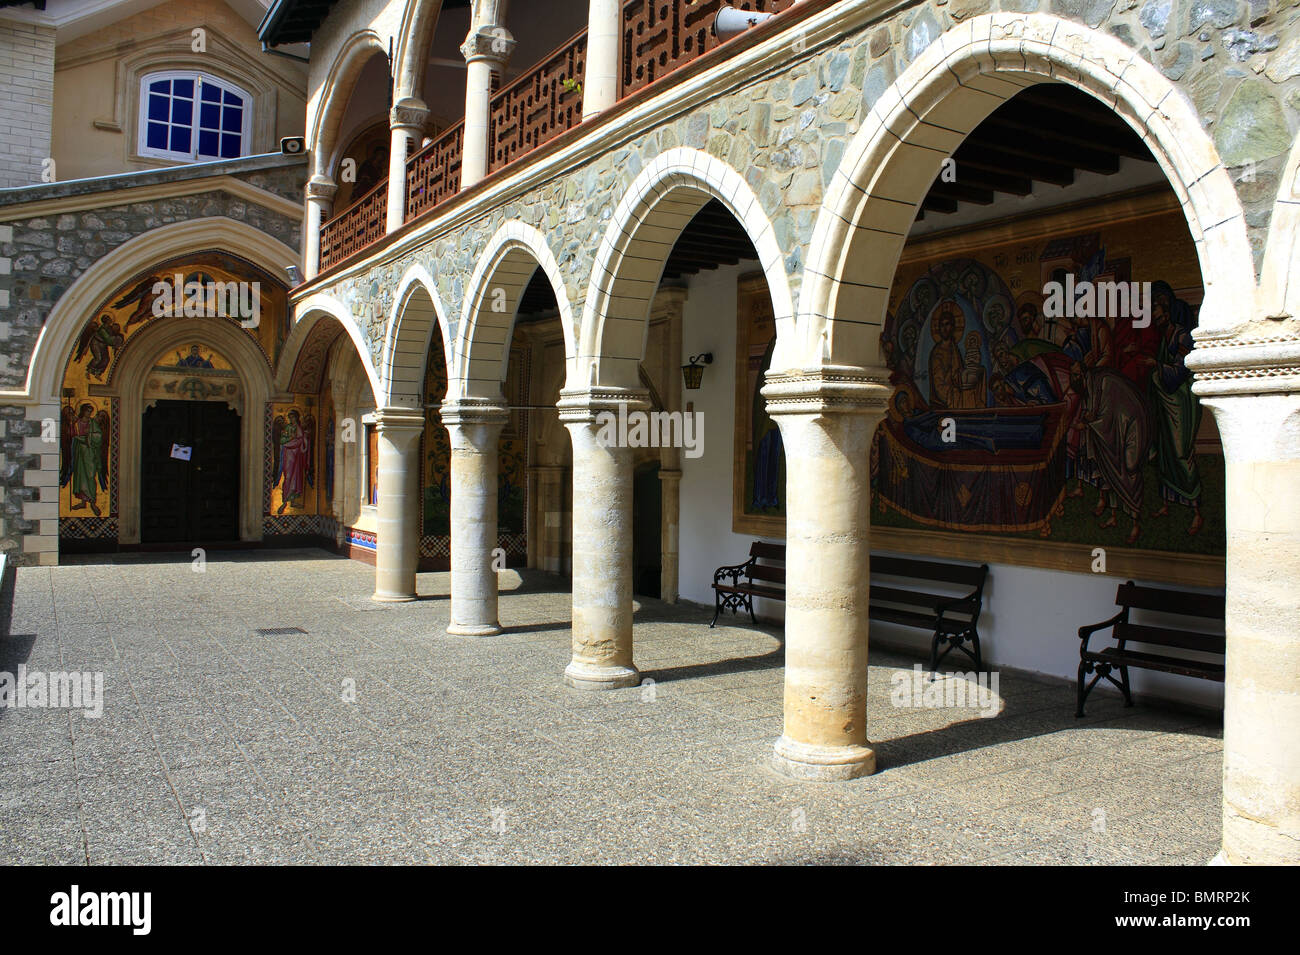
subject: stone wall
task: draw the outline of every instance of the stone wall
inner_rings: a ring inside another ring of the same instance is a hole
[[[164,225],[203,217],[222,216],[246,223],[295,248],[300,248],[300,222],[215,188],[190,195],[132,203],[129,190],[122,191],[122,204],[7,221],[6,231],[0,232],[0,256],[10,260],[11,274],[0,276],[0,292],[8,291],[8,304],[0,293],[0,339],[6,342],[0,357],[0,389],[22,387],[35,343],[48,313],[68,287],[108,252],[134,237]],[[238,175],[240,179],[292,201],[300,201],[306,168],[299,165]]]

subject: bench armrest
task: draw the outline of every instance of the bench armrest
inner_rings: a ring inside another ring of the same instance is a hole
[[[1088,640],[1092,634],[1098,631],[1113,627],[1116,624],[1124,620],[1126,616],[1126,610],[1122,610],[1114,616],[1105,621],[1079,628],[1078,633],[1081,642],[1081,652],[1086,651]]]
[[[723,582],[725,578],[730,578],[732,586],[737,585],[741,576],[748,576],[749,569],[757,559],[752,557],[740,565],[723,566],[714,571],[713,580],[715,584]]]
[[[965,606],[978,607],[981,603],[980,595],[976,592],[962,597],[956,597],[942,600],[935,603],[935,609],[937,613],[941,615],[948,610],[958,609]]]

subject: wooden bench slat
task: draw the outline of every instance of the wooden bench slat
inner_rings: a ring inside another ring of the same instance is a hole
[[[714,587],[719,591],[729,593],[744,594],[784,600],[787,593],[782,589],[767,587],[756,584],[752,585],[744,584],[736,586],[724,584],[715,584]]]
[[[934,628],[934,615],[930,613],[925,613],[890,607],[869,605],[869,618],[882,621],[930,629]]]
[[[1115,625],[1114,632],[1116,640],[1157,645],[1221,654],[1226,653],[1226,637],[1222,635],[1191,632],[1147,625],[1120,622]]]
[[[1136,609],[1180,615],[1222,619],[1225,615],[1225,597],[1201,594],[1136,585],[1130,581],[1119,586],[1116,599],[1116,606],[1126,606]]]
[[[1098,652],[1088,652],[1088,658],[1117,665],[1137,666],[1144,669],[1149,669],[1202,678],[1222,682],[1225,674],[1225,666],[1221,664],[1126,650],[1121,651],[1116,648],[1109,648]]]
[[[983,581],[987,571],[987,566],[971,566],[902,558],[871,556],[870,561],[870,573],[978,586]]]
[[[767,560],[775,560],[784,562],[786,549],[785,544],[776,544],[759,541],[754,541],[751,545],[749,556]]]
[[[746,574],[752,579],[784,584],[786,580],[786,572],[784,568],[774,567],[768,565],[756,564],[750,566]]]
[[[871,585],[869,595],[870,602],[881,601],[913,606],[922,606],[934,611],[942,603],[958,599],[962,595],[943,595],[917,591],[910,591],[882,585]],[[954,608],[954,612],[965,612]]]

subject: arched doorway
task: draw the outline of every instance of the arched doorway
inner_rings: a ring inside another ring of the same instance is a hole
[[[288,327],[285,286],[252,263],[224,251],[211,250],[174,257],[136,274],[101,301],[72,343],[61,385],[60,539],[63,550],[100,551],[134,547],[263,540],[263,466],[270,450],[264,415],[271,397],[271,366],[283,347]]]

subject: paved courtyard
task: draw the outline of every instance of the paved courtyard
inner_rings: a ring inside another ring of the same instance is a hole
[[[891,676],[918,661],[876,649],[871,658],[869,725],[882,770],[870,778],[832,785],[785,780],[765,765],[781,726],[782,654],[777,632],[741,627],[707,628],[712,609],[641,600],[636,618],[636,660],[653,685],[600,694],[567,689],[559,677],[569,657],[569,598],[563,580],[538,573],[504,574],[500,616],[510,629],[493,639],[447,636],[447,574],[420,575],[421,601],[389,606],[370,603],[373,570],[317,550],[211,554],[202,574],[178,556],[127,555],[17,572],[11,631],[0,643],[0,670],[103,672],[103,715],[35,707],[0,709],[0,859],[15,863],[400,863],[637,862],[906,863],[1205,863],[1218,852],[1222,724],[1206,717],[1092,696],[1087,719],[1075,720],[1070,685],[1002,671],[1000,714],[984,720],[975,709],[897,707],[891,701]],[[301,628],[305,633],[258,634],[267,628]]]

